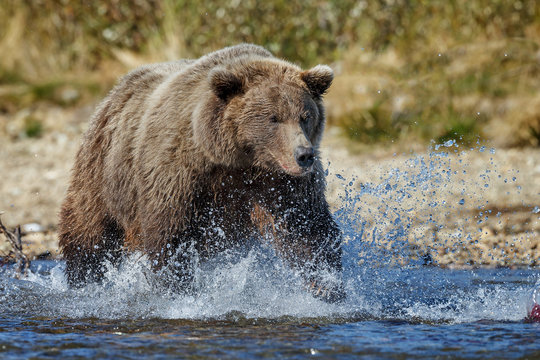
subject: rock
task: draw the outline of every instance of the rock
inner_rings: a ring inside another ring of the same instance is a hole
[[[23,233],[28,233],[43,232],[45,231],[44,227],[37,223],[28,223],[21,226],[21,229]]]

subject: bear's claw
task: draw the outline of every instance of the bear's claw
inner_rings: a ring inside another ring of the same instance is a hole
[[[310,285],[308,290],[314,297],[324,301],[328,303],[336,303],[343,302],[346,297],[346,295],[342,284],[334,284],[327,286],[318,284],[317,281],[312,281]]]

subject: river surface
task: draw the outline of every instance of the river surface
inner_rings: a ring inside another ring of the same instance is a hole
[[[195,295],[170,294],[165,290],[158,292],[147,281],[137,258],[121,269],[110,269],[106,282],[79,289],[68,289],[62,271],[64,263],[51,261],[33,262],[31,275],[23,280],[13,279],[8,268],[4,268],[0,282],[0,359],[93,358],[127,359],[152,358],[207,358],[230,359],[263,357],[276,358],[434,358],[535,358],[540,356],[540,324],[525,322],[527,302],[540,277],[540,271],[535,269],[498,269],[452,270],[426,266],[388,267],[371,268],[358,266],[346,273],[347,300],[342,304],[328,304],[314,299],[303,290],[300,279],[277,260],[265,258],[265,251],[252,250],[249,254],[218,268],[200,269],[198,281],[206,286]]]

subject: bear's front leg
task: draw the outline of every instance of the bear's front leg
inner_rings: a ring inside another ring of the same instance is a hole
[[[294,261],[298,261],[301,272],[308,283],[309,290],[314,296],[331,303],[343,301],[345,294],[341,277],[342,273],[342,241],[341,234],[329,211],[322,210],[318,212],[313,211],[303,212],[291,211],[285,221],[282,244],[288,257]]]
[[[275,210],[271,211],[257,204],[252,212],[252,221],[262,235],[272,234],[273,244],[278,253],[287,260],[292,267],[300,271],[306,282],[308,289],[314,296],[331,303],[342,301],[345,297],[341,276],[342,268],[341,256],[342,258],[341,234],[329,211],[323,207],[320,211],[306,210],[301,211],[296,208],[288,209],[283,211]]]
[[[66,225],[67,221],[63,223],[59,234],[60,240],[60,244],[66,263],[66,267],[65,271],[69,285],[75,287],[82,287],[88,283],[101,281],[105,271],[104,267],[107,262],[115,266],[118,264],[121,254],[121,248],[124,238],[124,232],[113,219],[107,218],[96,225],[89,229],[81,229],[74,226],[70,227]]]
[[[197,245],[197,241],[201,236],[201,230],[194,224],[185,224],[178,220],[184,218],[173,208],[166,208],[164,211],[156,212],[142,222],[142,235],[144,252],[148,254],[155,274],[154,280],[158,286],[166,288],[176,293],[189,293],[193,291],[194,279],[194,274],[199,255],[199,250]]]

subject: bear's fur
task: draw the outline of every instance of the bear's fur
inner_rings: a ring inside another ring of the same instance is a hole
[[[324,175],[317,151],[326,121],[321,97],[334,79],[330,67],[320,65],[305,71],[294,65],[278,59],[261,47],[245,44],[222,49],[196,60],[187,60],[143,66],[125,75],[97,108],[76,159],[69,188],[61,210],[59,227],[60,243],[65,258],[68,282],[73,285],[99,280],[103,274],[102,265],[105,260],[116,262],[124,251],[140,250],[151,258],[156,269],[169,269],[172,284],[184,289],[191,283],[194,254],[203,259],[253,238],[270,239],[277,252],[302,273],[314,293],[328,300],[335,300],[343,296],[340,282],[327,284],[318,273],[327,270],[340,274],[341,268],[341,246],[340,233],[326,203]]]

